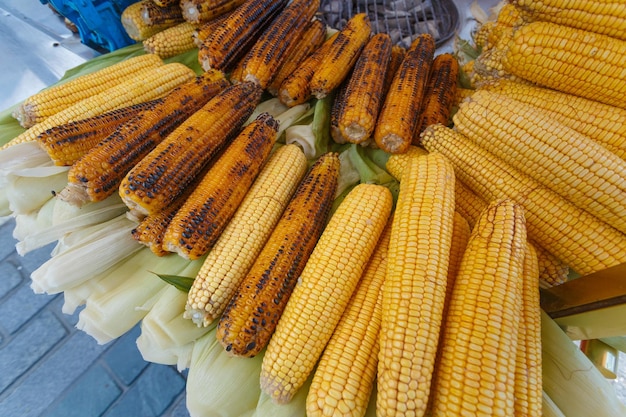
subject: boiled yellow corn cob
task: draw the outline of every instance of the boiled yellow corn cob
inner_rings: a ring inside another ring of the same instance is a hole
[[[374,133],[374,140],[379,148],[390,153],[404,153],[411,144],[417,124],[416,115],[421,107],[424,91],[434,56],[435,46],[433,37],[428,34],[422,34],[415,39],[408,51],[390,86],[381,109]]]
[[[540,110],[529,105],[517,102],[505,95],[479,89],[467,102],[462,104],[454,117],[455,128],[464,135],[517,169],[558,194],[624,233],[626,232],[626,162],[596,142],[546,115]]]
[[[472,228],[473,228],[481,212],[486,208],[488,203],[477,195],[461,181],[457,180],[455,191],[455,203],[457,211],[466,219]]]
[[[143,0],[132,4],[125,8],[120,17],[121,24],[130,38],[136,41],[141,41],[165,29],[183,21],[182,15],[178,6],[158,7],[150,0]]]
[[[263,113],[245,127],[214,163],[176,214],[166,230],[163,241],[164,248],[185,258],[197,259],[206,253],[215,243],[228,222],[239,206],[269,155],[277,136],[278,122],[267,113]]]
[[[327,153],[317,160],[297,188],[265,245],[251,267],[225,309],[218,325],[217,334],[218,339],[228,352],[237,356],[254,356],[264,349],[273,333],[297,282],[326,224],[336,189],[339,172],[339,162],[338,155],[334,153]]]
[[[152,108],[141,113],[122,125],[72,165],[68,173],[68,185],[59,194],[59,198],[80,206],[87,201],[100,201],[115,193],[127,172],[170,133],[207,102],[210,98],[226,88],[228,84],[222,72],[214,71],[199,76],[175,89],[165,96]]]
[[[329,47],[325,52],[315,70],[310,82],[311,93],[318,99],[322,99],[332,91],[337,88],[348,75],[355,64],[361,52],[371,35],[371,27],[369,17],[366,13],[358,13],[350,18]]]
[[[426,155],[429,153],[424,148],[412,145],[404,153],[391,155],[387,160],[385,167],[388,172],[395,178],[399,181],[401,181],[402,174],[406,169],[409,159],[420,156]]]
[[[277,403],[289,402],[307,379],[329,340],[347,305],[387,223],[392,207],[392,195],[386,187],[373,184],[358,184],[345,198],[332,216],[314,249],[286,306],[266,350],[261,369],[261,389]]]
[[[149,53],[154,54],[164,59],[190,51],[196,47],[192,36],[197,26],[187,22],[183,22],[153,35],[143,41],[144,49]]]
[[[184,19],[188,22],[196,24],[207,22],[232,11],[244,3],[245,0],[180,0],[180,6]]]
[[[539,267],[539,279],[540,277],[539,285],[543,288],[547,288],[561,284],[567,281],[569,274],[569,267],[545,249],[534,243],[535,250],[537,254]]]
[[[302,35],[298,40],[296,45],[279,68],[272,82],[268,85],[267,90],[272,95],[277,96],[280,86],[286,77],[294,71],[305,58],[322,45],[326,36],[326,24],[321,20],[316,18],[309,22]]]
[[[540,85],[626,109],[626,84],[622,83],[625,67],[621,57],[626,56],[626,41],[603,35],[546,22],[534,22],[522,26],[514,32],[512,41],[508,43],[509,47],[503,60],[505,70],[515,75]]]
[[[536,86],[526,83],[521,83],[508,80],[501,80],[482,86],[483,89],[505,95],[510,98],[539,108],[546,115],[589,137],[620,157],[626,160],[626,110],[555,90]]]
[[[426,410],[445,299],[454,220],[454,172],[451,164],[441,154],[434,153],[410,158],[400,181],[400,188],[392,226],[388,254],[388,266],[383,288],[379,359],[378,364],[376,413],[381,416],[398,415],[422,415]]]
[[[516,5],[532,19],[542,21],[547,21],[571,27],[600,33],[620,39],[626,40],[626,10],[620,2],[604,1],[588,1],[584,2],[547,0],[538,1],[534,0],[512,0],[512,4]]]
[[[45,150],[56,165],[70,166],[101,141],[111,134],[121,125],[141,112],[153,107],[160,99],[150,101],[133,105],[110,111],[100,115],[55,126],[43,132],[37,136],[37,143]]]
[[[205,41],[215,30],[227,18],[230,13],[226,13],[199,25],[192,35],[193,40],[195,45],[200,48]]]
[[[30,128],[3,146],[1,149],[23,142],[35,140],[38,135],[50,128],[66,123],[102,114],[109,111],[158,98],[179,85],[194,78],[195,74],[191,69],[180,63],[171,63],[155,68],[149,68],[136,72],[133,77],[102,92],[86,98],[58,112]]]
[[[302,34],[321,4],[319,0],[292,0],[264,31],[246,55],[242,68],[242,80],[256,82],[265,90],[276,75],[278,69],[297,45]]]
[[[461,87],[457,87],[456,91],[456,95],[454,105],[454,107],[458,107],[462,101],[469,97],[474,93],[475,89]]]
[[[455,283],[444,328],[444,335],[440,361],[437,365],[437,376],[432,398],[434,415],[489,415],[514,416],[515,353],[517,348],[522,301],[521,296],[523,266],[526,237],[523,208],[510,200],[497,200],[490,204],[478,221],[470,237]]]
[[[258,256],[307,170],[307,161],[302,151],[295,145],[285,145],[274,152],[247,194],[244,200],[214,246],[209,252],[190,289],[184,315],[199,326],[207,326],[220,316],[241,282]]]
[[[381,319],[382,287],[385,277],[387,262],[387,251],[389,243],[392,217],[390,217],[385,228],[356,288],[321,357],[314,374],[306,399],[306,413],[309,417],[342,415],[358,417],[365,415],[376,377],[379,346],[378,338]]]
[[[210,160],[214,156],[237,134],[240,128],[250,115],[260,100],[261,90],[252,83],[241,83],[227,88],[211,99],[199,110],[182,123],[179,127],[160,143],[152,151],[130,170],[120,185],[119,192],[122,199],[129,207],[132,213],[139,216],[156,213],[171,203],[181,191],[185,188]]]
[[[530,238],[568,265],[578,273],[584,275],[626,262],[626,237],[615,229],[607,225],[585,211],[580,209],[561,197],[515,169],[452,129],[439,125],[434,125],[426,129],[422,137],[423,146],[431,152],[440,152],[447,156],[453,163],[457,177],[483,199],[489,201],[501,198],[510,198],[524,205]]]
[[[355,65],[352,73],[346,81],[346,91],[342,98],[335,101],[339,104],[337,118],[338,128],[344,138],[353,143],[360,143],[370,138],[373,133],[379,111],[384,99],[383,92],[385,74],[389,64],[392,45],[391,38],[388,34],[380,33],[372,36],[363,49]]]
[[[542,401],[541,332],[541,313],[539,289],[539,268],[537,254],[532,244],[526,243],[522,272],[521,287],[521,297],[522,305],[520,319],[518,326],[519,330],[516,356],[514,406],[515,416],[522,417],[541,417],[542,413],[541,405]]]
[[[477,50],[480,51],[485,50],[487,46],[490,33],[493,31],[497,21],[486,21],[486,22],[479,24],[475,30],[472,34],[472,39]]]
[[[205,41],[199,51],[198,58],[201,65],[204,69],[215,68],[227,71],[243,56],[258,37],[267,23],[283,10],[287,2],[286,0],[247,0],[229,14]]]
[[[29,97],[14,110],[13,115],[19,122],[22,127],[28,128],[73,105],[84,99],[108,90],[115,84],[134,78],[136,73],[143,69],[156,68],[163,65],[163,61],[159,57],[147,54],[129,58],[100,70],[77,77],[61,84],[57,84]]]

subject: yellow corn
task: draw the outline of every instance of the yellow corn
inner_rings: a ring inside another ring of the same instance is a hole
[[[470,237],[455,283],[444,328],[443,344],[441,348],[441,358],[437,365],[437,376],[432,398],[434,415],[475,415],[514,416],[515,353],[517,348],[522,301],[521,295],[524,255],[526,244],[526,232],[522,207],[510,200],[497,200],[489,205],[478,221]]]
[[[217,338],[227,351],[236,356],[255,356],[266,346],[284,310],[290,296],[326,224],[336,189],[339,172],[339,162],[337,153],[327,153],[316,161],[296,190],[271,234],[268,240],[226,307],[218,325]]]
[[[239,206],[269,155],[276,140],[278,129],[278,122],[267,113],[263,113],[244,128],[213,164],[176,214],[167,228],[163,240],[163,248],[189,259],[197,259],[213,247],[219,236]]]
[[[303,385],[320,357],[348,303],[385,227],[392,208],[392,195],[386,187],[373,184],[359,184],[346,196],[329,221],[311,255],[289,300],[266,350],[261,369],[261,389],[277,403],[287,403]]]
[[[626,110],[555,90],[539,87],[525,83],[521,83],[508,80],[499,80],[498,82],[487,84],[481,88],[505,95],[514,100],[537,107],[546,115],[589,137],[620,157],[626,160]]]
[[[22,127],[28,128],[73,105],[84,99],[108,90],[114,85],[134,78],[137,72],[144,69],[161,67],[164,63],[159,57],[147,54],[126,59],[120,62],[94,72],[80,76],[62,83],[50,87],[29,97],[14,110],[13,115],[19,122]]]
[[[445,299],[454,217],[454,184],[455,178],[452,166],[443,155],[434,153],[409,159],[400,181],[400,188],[392,226],[388,254],[388,266],[383,288],[379,359],[378,364],[376,413],[380,416],[398,415],[422,415],[426,410]]]
[[[387,266],[387,252],[390,236],[391,216],[384,230],[361,278],[317,365],[306,399],[306,415],[312,417],[341,415],[359,417],[365,415],[376,377],[379,346],[378,338],[381,319],[382,287]]]
[[[530,238],[568,265],[578,273],[584,275],[626,262],[626,237],[615,229],[607,225],[585,211],[578,208],[558,195],[512,167],[452,129],[439,125],[434,125],[426,129],[422,137],[423,146],[431,152],[440,152],[447,156],[453,163],[457,177],[483,199],[489,201],[501,198],[510,198],[524,205]]]
[[[413,41],[400,67],[395,75],[387,93],[379,115],[374,134],[374,140],[379,148],[389,153],[404,153],[411,144],[416,128],[417,120],[416,115],[421,107],[424,91],[434,56],[435,46],[433,37],[428,34],[422,34]]]
[[[252,47],[244,59],[242,70],[242,80],[256,82],[265,90],[276,75],[279,68],[296,46],[307,25],[319,8],[320,0],[292,0],[278,16],[272,21]]]
[[[121,125],[115,131],[73,164],[68,173],[68,185],[58,194],[60,199],[79,205],[89,201],[101,201],[116,192],[125,174],[153,148],[212,97],[225,89],[228,83],[218,70],[195,78],[175,89],[161,99],[154,107],[139,114],[132,119]]]
[[[302,151],[295,145],[285,145],[276,150],[267,163],[250,189],[242,203],[214,246],[209,252],[189,291],[184,316],[200,326],[207,326],[220,316],[246,274],[258,256],[274,228],[307,169],[307,161]]]
[[[277,73],[272,81],[266,89],[272,95],[277,96],[280,86],[286,77],[294,71],[306,57],[307,57],[314,51],[321,46],[325,39],[326,35],[326,25],[322,20],[315,18],[306,27],[303,34],[298,40],[296,45],[286,59],[278,69]]]
[[[511,99],[505,95],[479,89],[468,102],[462,104],[454,117],[455,128],[477,144],[558,194],[624,233],[626,232],[626,162],[596,142],[544,114],[541,110]]]
[[[480,214],[486,207],[488,203],[471,190],[471,189],[457,179],[455,190],[455,202],[457,211],[466,219],[472,228],[473,228]]]
[[[260,100],[261,90],[252,83],[241,83],[227,88],[208,101],[203,107],[188,118],[130,170],[120,185],[119,192],[122,199],[129,207],[132,213],[138,217],[158,212],[169,205],[203,168],[238,132],[240,128],[250,115]]]
[[[400,45],[394,44],[392,47],[390,60],[389,61],[388,67],[385,73],[384,82],[383,93],[383,97],[386,96],[392,81],[401,65],[404,58],[406,54],[406,49]]]
[[[245,0],[180,0],[180,6],[184,19],[188,22],[196,24],[210,21],[227,13],[231,12],[244,3]]]
[[[374,130],[378,114],[384,98],[383,93],[385,73],[388,67],[392,46],[391,37],[387,34],[379,33],[370,38],[359,57],[350,76],[346,81],[346,92],[336,101],[339,105],[337,118],[338,128],[344,138],[353,143],[360,143],[370,138]]]
[[[526,243],[522,272],[521,287],[521,295],[522,305],[520,319],[518,325],[519,330],[516,356],[514,402],[515,417],[542,417],[542,383],[541,320],[541,313],[539,287],[539,269],[536,251],[532,244]]]
[[[351,17],[340,31],[335,39],[326,51],[315,70],[310,82],[311,93],[318,99],[322,99],[332,91],[337,88],[348,75],[355,64],[363,48],[370,37],[371,31],[370,19],[366,13],[358,13]]]
[[[581,2],[573,0],[566,1],[548,0],[512,0],[512,4],[516,5],[532,19],[556,23],[571,27],[600,33],[624,40],[626,40],[626,10],[621,2],[605,1],[589,1]]]
[[[339,127],[339,118],[345,106],[345,97],[347,90],[348,80],[344,80],[344,81],[335,92],[330,111],[330,126],[329,128],[331,137],[335,143],[342,144],[347,143],[347,138],[344,136]],[[369,141],[365,140],[362,144],[366,145]]]
[[[221,25],[228,16],[230,12],[207,21],[199,25],[192,35],[193,41],[195,45],[199,48],[202,46],[206,39],[208,39],[219,25]]]
[[[158,7],[150,0],[141,0],[126,7],[123,11],[120,17],[121,24],[130,38],[136,41],[141,41],[165,29],[183,21],[182,15],[178,6]]]
[[[155,5],[161,7],[165,7],[180,3],[179,2],[179,0],[152,0]]]
[[[196,47],[193,40],[193,34],[197,26],[187,22],[183,22],[153,35],[143,41],[144,48],[148,53],[155,54],[164,59],[190,51]]]
[[[180,63],[172,63],[155,68],[149,68],[135,72],[133,77],[125,81],[92,96],[86,98],[56,113],[45,120],[33,126],[3,146],[1,149],[23,142],[35,140],[39,134],[55,126],[105,113],[109,111],[158,98],[179,85],[194,78],[196,74],[191,69]]]
[[[478,25],[475,30],[472,34],[472,39],[477,50],[480,51],[487,49],[488,41],[490,34],[494,29],[496,25],[496,21],[487,21]]]
[[[428,154],[428,151],[421,147],[412,145],[408,147],[407,151],[401,154],[397,154],[391,155],[387,160],[385,167],[388,172],[395,178],[399,181],[401,180],[402,174],[405,170],[409,160],[414,157],[422,156]]]
[[[567,281],[569,274],[569,267],[545,249],[534,243],[535,250],[537,255],[539,267],[539,285],[543,288],[547,288],[561,284]]]
[[[626,109],[626,86],[623,82],[623,74],[626,69],[622,57],[626,55],[626,41],[599,34],[571,28],[553,23],[535,22],[522,26],[514,32],[512,40],[509,44],[503,64],[506,71],[540,85]]]

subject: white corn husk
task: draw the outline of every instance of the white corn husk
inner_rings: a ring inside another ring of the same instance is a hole
[[[337,189],[335,194],[335,198],[341,195],[345,191],[352,186],[360,182],[360,174],[354,165],[350,157],[350,148],[348,148],[339,154],[340,165],[340,169],[338,179]]]
[[[263,353],[251,358],[240,358],[228,354],[215,337],[215,328],[195,342],[187,379],[186,404],[191,417],[210,417],[251,416],[255,410],[261,393],[259,381]],[[303,409],[301,415],[305,414]]]
[[[5,192],[9,203],[10,210],[15,214],[24,214],[38,209],[54,196],[54,193],[58,192],[64,188],[67,183],[67,172],[70,167],[60,166],[55,166],[51,161],[44,166],[32,167],[13,170],[6,176]]]
[[[144,333],[142,327],[142,333],[136,341],[137,346],[145,361],[166,365],[176,365],[179,372],[189,368],[194,344],[193,341],[181,346],[174,346],[167,348],[162,348],[158,347],[158,341],[153,338],[156,335],[149,333]]]
[[[56,199],[52,198],[45,203],[42,207],[37,210],[24,214],[19,214],[15,215],[15,227],[13,231],[13,237],[18,240],[16,247],[18,254],[23,255],[28,252],[19,247],[21,243],[29,237],[38,233],[39,231],[44,230],[52,226],[52,214],[56,203]],[[54,242],[54,240],[44,243],[43,245]]]
[[[308,103],[304,103],[292,107],[276,116],[279,123],[279,129],[277,133],[277,137],[280,138],[283,132],[287,131],[286,130],[300,119],[308,115],[308,112],[311,108]]]
[[[262,102],[256,107],[251,115],[247,120],[244,125],[246,125],[253,121],[262,113],[268,113],[273,117],[277,117],[289,109],[289,107],[284,104],[277,98],[271,98]]]
[[[14,145],[4,149],[0,153],[0,186],[6,185],[6,176],[13,171],[26,168],[31,168],[49,164],[51,160],[47,153],[35,142],[30,141]]]
[[[542,391],[542,417],[567,417],[563,413],[558,407],[546,393],[545,391]]]
[[[306,406],[306,399],[313,377],[313,372],[311,374],[303,386],[296,393],[289,403],[283,404],[278,404],[272,400],[270,396],[264,393],[261,393],[259,400],[252,416],[253,417],[291,417],[302,416],[305,414]]]

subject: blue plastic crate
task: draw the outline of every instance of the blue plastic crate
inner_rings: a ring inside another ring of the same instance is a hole
[[[97,0],[77,0],[73,1],[65,0],[39,0],[43,4],[50,4],[63,16],[75,24],[78,29],[82,43],[95,49],[112,51],[136,42],[127,35],[121,23],[121,15],[125,8],[138,0],[117,0],[113,1]]]

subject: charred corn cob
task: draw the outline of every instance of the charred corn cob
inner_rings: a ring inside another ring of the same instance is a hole
[[[110,111],[100,115],[55,126],[43,132],[37,136],[37,143],[45,150],[56,165],[70,166],[100,142],[115,131],[119,126],[140,113],[153,107],[160,99],[150,101],[133,105]]]
[[[434,58],[427,85],[426,86],[423,99],[413,140],[414,145],[419,145],[419,136],[426,126],[439,123],[445,125],[449,125],[451,121],[451,111],[456,97],[457,81],[459,68],[457,59],[451,53],[443,53]]]
[[[344,138],[353,143],[360,143],[370,138],[374,130],[378,114],[384,98],[383,91],[385,74],[389,64],[392,44],[389,34],[379,33],[371,37],[357,60],[352,73],[346,81],[346,93],[342,95],[341,99],[336,101],[339,105],[337,118],[338,128]]]
[[[188,22],[197,24],[207,22],[232,11],[244,3],[245,0],[180,0],[180,6],[184,19]]]
[[[522,26],[515,31],[503,61],[505,70],[526,80],[565,92],[626,109],[626,84],[622,83],[625,66],[621,58],[626,54],[626,41],[552,23],[534,22]]]
[[[435,415],[454,415],[477,414],[514,416],[515,353],[518,341],[518,329],[521,312],[521,283],[526,241],[523,208],[510,200],[497,200],[492,203],[479,219],[471,235],[456,279],[444,328],[444,335],[433,398],[433,410]]]
[[[197,259],[206,253],[214,244],[245,196],[267,158],[276,140],[279,123],[267,113],[263,113],[245,127],[214,163],[176,214],[167,228],[164,237],[163,244],[166,249],[188,259]]]
[[[179,0],[152,0],[155,5],[161,7],[165,7],[180,3],[179,2]]]
[[[28,128],[73,105],[84,99],[108,90],[114,85],[133,78],[140,70],[162,66],[163,62],[159,57],[150,55],[141,55],[136,57],[132,57],[97,71],[77,77],[61,84],[55,85],[29,97],[14,110],[13,117],[17,119],[22,127]]]
[[[314,249],[289,300],[266,350],[261,369],[261,389],[277,403],[289,402],[308,377],[322,353],[343,313],[372,254],[387,222],[392,208],[392,195],[386,187],[373,184],[358,184],[345,198],[332,216]]]
[[[575,28],[601,33],[619,39],[626,40],[626,10],[620,2],[596,1],[581,2],[573,1],[562,2],[554,0],[545,0],[541,1],[531,0],[513,0],[511,3],[517,6],[528,15],[530,19],[552,22]]]
[[[408,51],[390,86],[381,109],[374,133],[374,138],[378,147],[389,153],[404,153],[412,142],[417,122],[416,115],[421,107],[423,95],[434,56],[435,45],[433,37],[428,34],[422,34],[415,39]]]
[[[155,68],[149,68],[136,72],[133,77],[102,92],[86,98],[56,113],[40,123],[33,126],[6,144],[1,149],[27,141],[35,140],[38,135],[54,126],[98,115],[116,109],[151,100],[159,97],[181,84],[192,79],[196,75],[191,69],[180,63],[172,63]]]
[[[184,315],[198,325],[206,327],[219,317],[260,253],[307,170],[307,161],[302,151],[295,145],[286,145],[277,149],[262,170],[235,214],[214,246],[209,252],[190,289]]]
[[[240,128],[250,115],[260,100],[261,90],[252,83],[241,83],[227,88],[208,101],[202,108],[193,114],[131,169],[121,183],[119,190],[120,195],[133,214],[139,217],[158,212],[171,203],[181,191],[185,188],[210,160],[214,156],[237,134]]]
[[[143,41],[144,49],[149,53],[154,54],[164,59],[190,51],[196,47],[193,40],[192,36],[197,27],[192,24],[187,22],[183,22],[153,35]]]
[[[385,73],[383,92],[383,97],[385,97],[390,87],[394,77],[401,65],[403,60],[406,55],[406,49],[400,45],[394,44],[392,47],[391,54],[389,62],[388,67]]]
[[[246,0],[230,14],[224,20],[205,41],[199,51],[198,58],[201,65],[205,70],[215,68],[227,71],[246,53],[262,31],[271,20],[282,11],[288,0]]]
[[[192,35],[193,40],[195,45],[200,48],[205,41],[215,30],[228,17],[229,13],[226,13],[199,25]]]
[[[116,192],[125,174],[158,144],[213,96],[226,88],[228,83],[218,70],[200,76],[169,93],[151,108],[139,114],[122,125],[72,165],[68,174],[68,185],[59,194],[59,198],[80,206],[87,201],[101,201]]]
[[[546,115],[589,137],[620,157],[626,160],[626,110],[555,90],[507,80],[501,80],[482,86],[482,89],[505,95],[510,98],[539,108]]]
[[[126,7],[121,14],[120,19],[122,26],[130,38],[136,41],[141,41],[165,29],[183,21],[182,15],[178,6],[158,7],[150,0],[141,0]]]
[[[142,2],[141,16],[145,24],[152,26],[156,26],[167,25],[171,26],[183,22],[182,12],[180,7],[174,3],[167,6],[157,6],[152,0],[147,2]]]
[[[322,99],[332,91],[337,88],[348,75],[355,64],[362,50],[369,39],[371,34],[371,27],[369,17],[366,13],[358,13],[350,18],[339,32],[335,39],[321,59],[315,70],[310,82],[311,93],[318,99]]]
[[[302,35],[298,40],[296,45],[288,55],[285,60],[279,68],[271,83],[268,85],[267,90],[272,95],[277,96],[281,85],[285,78],[295,70],[305,58],[322,45],[326,36],[326,26],[324,22],[319,19],[314,19],[309,22]]]
[[[452,129],[439,125],[427,127],[422,137],[423,146],[431,152],[440,152],[447,156],[453,163],[457,177],[483,199],[489,201],[501,198],[510,198],[524,205],[530,238],[568,265],[578,273],[584,275],[626,262],[626,237],[615,229],[607,225],[585,211],[580,209],[561,197],[515,169]]]
[[[400,181],[400,188],[392,226],[388,254],[388,264],[382,296],[382,315],[377,383],[378,390],[376,406],[377,415],[384,416],[395,415],[424,414],[427,405],[445,299],[454,217],[454,172],[451,164],[440,154],[434,153],[410,159]]]
[[[319,7],[319,0],[292,0],[261,35],[245,57],[242,68],[242,80],[256,82],[265,90],[275,76],[280,66],[293,50],[308,24]]]
[[[344,136],[339,127],[339,118],[344,107],[345,101],[345,97],[347,90],[348,80],[344,80],[344,81],[335,92],[333,96],[333,99],[330,111],[330,124],[329,128],[331,137],[335,143],[342,144],[347,143],[347,138]]]
[[[284,80],[280,86],[278,96],[281,101],[287,106],[292,107],[303,103],[311,98],[311,87],[310,83],[316,68],[319,66],[322,58],[327,52],[339,33],[337,32],[325,40],[321,46],[303,60],[299,66],[290,74]]]
[[[622,232],[626,232],[626,162],[594,141],[557,121],[532,106],[517,102],[505,95],[479,90],[466,102],[462,104],[454,117],[455,128],[464,135],[520,171],[556,192],[569,201],[586,210]]]
[[[227,351],[236,356],[255,356],[265,347],[274,331],[289,298],[325,226],[335,192],[339,170],[339,159],[336,153],[327,153],[317,160],[299,185],[265,245],[224,310],[217,329],[217,338]]]
[[[314,374],[306,399],[306,413],[308,417],[341,415],[358,417],[365,415],[376,377],[379,343],[378,339],[381,318],[382,286],[384,281],[387,264],[387,252],[390,236],[391,222],[389,219],[363,274],[321,357]]]

